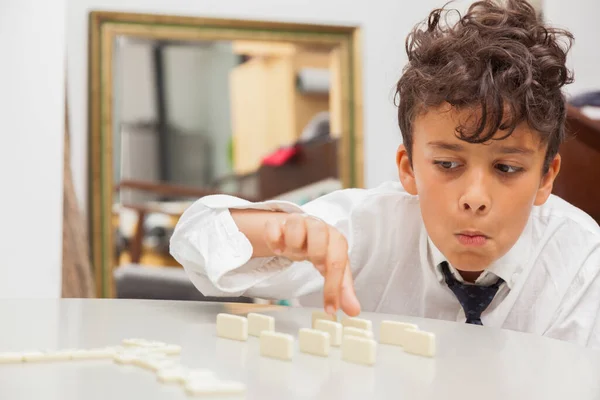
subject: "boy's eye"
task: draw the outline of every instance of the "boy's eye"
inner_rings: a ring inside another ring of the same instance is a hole
[[[516,167],[504,164],[497,164],[496,167],[499,171],[505,174],[513,174],[522,171],[522,168],[518,167]]]
[[[434,161],[434,164],[437,165],[443,169],[450,170],[454,169],[460,166],[460,164],[459,162],[449,161]]]

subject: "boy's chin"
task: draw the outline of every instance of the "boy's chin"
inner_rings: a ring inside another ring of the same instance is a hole
[[[458,254],[448,258],[453,267],[460,271],[471,272],[480,272],[485,270],[488,266],[492,264],[494,260],[492,257],[478,254]]]

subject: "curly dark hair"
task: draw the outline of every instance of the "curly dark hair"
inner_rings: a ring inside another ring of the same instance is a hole
[[[548,144],[544,165],[545,174],[565,137],[566,99],[560,88],[573,81],[573,76],[566,66],[566,58],[573,41],[573,35],[567,31],[550,27],[542,23],[531,5],[523,0],[510,0],[498,1],[489,0],[474,2],[463,17],[459,11],[442,8],[432,11],[427,19],[416,26],[405,41],[409,61],[396,87],[396,97],[398,101],[398,121],[409,157],[412,161],[413,125],[415,117],[429,108],[439,106],[446,102],[458,109],[475,107],[478,111],[477,123],[470,127],[460,126],[456,128],[457,137],[469,143],[484,143],[494,139],[501,140],[511,135],[518,124],[524,121],[533,129],[539,133],[543,143]],[[499,130],[507,132],[501,138],[492,138]],[[454,24],[448,22],[452,14],[459,18]]]

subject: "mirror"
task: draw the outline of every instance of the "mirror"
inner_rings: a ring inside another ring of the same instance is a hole
[[[196,198],[216,193],[224,193],[254,201],[282,199],[301,204],[342,187],[362,187],[362,144],[358,53],[358,28],[336,27],[99,12],[91,12],[90,54],[90,144],[91,166],[90,197],[92,249],[98,296],[115,297],[115,278],[125,280],[124,275],[163,271],[171,277],[181,270],[169,253],[169,238],[180,215]]]

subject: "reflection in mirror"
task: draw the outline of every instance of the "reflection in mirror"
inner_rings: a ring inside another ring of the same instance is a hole
[[[339,73],[332,48],[307,47],[284,42],[236,41],[160,41],[117,36],[113,61],[113,176],[116,189],[113,208],[113,227],[116,234],[115,266],[130,264],[177,266],[168,251],[170,235],[181,213],[197,198],[212,193],[227,193],[253,201],[281,198],[302,204],[318,196],[342,188],[338,173],[337,151],[341,124]]]

